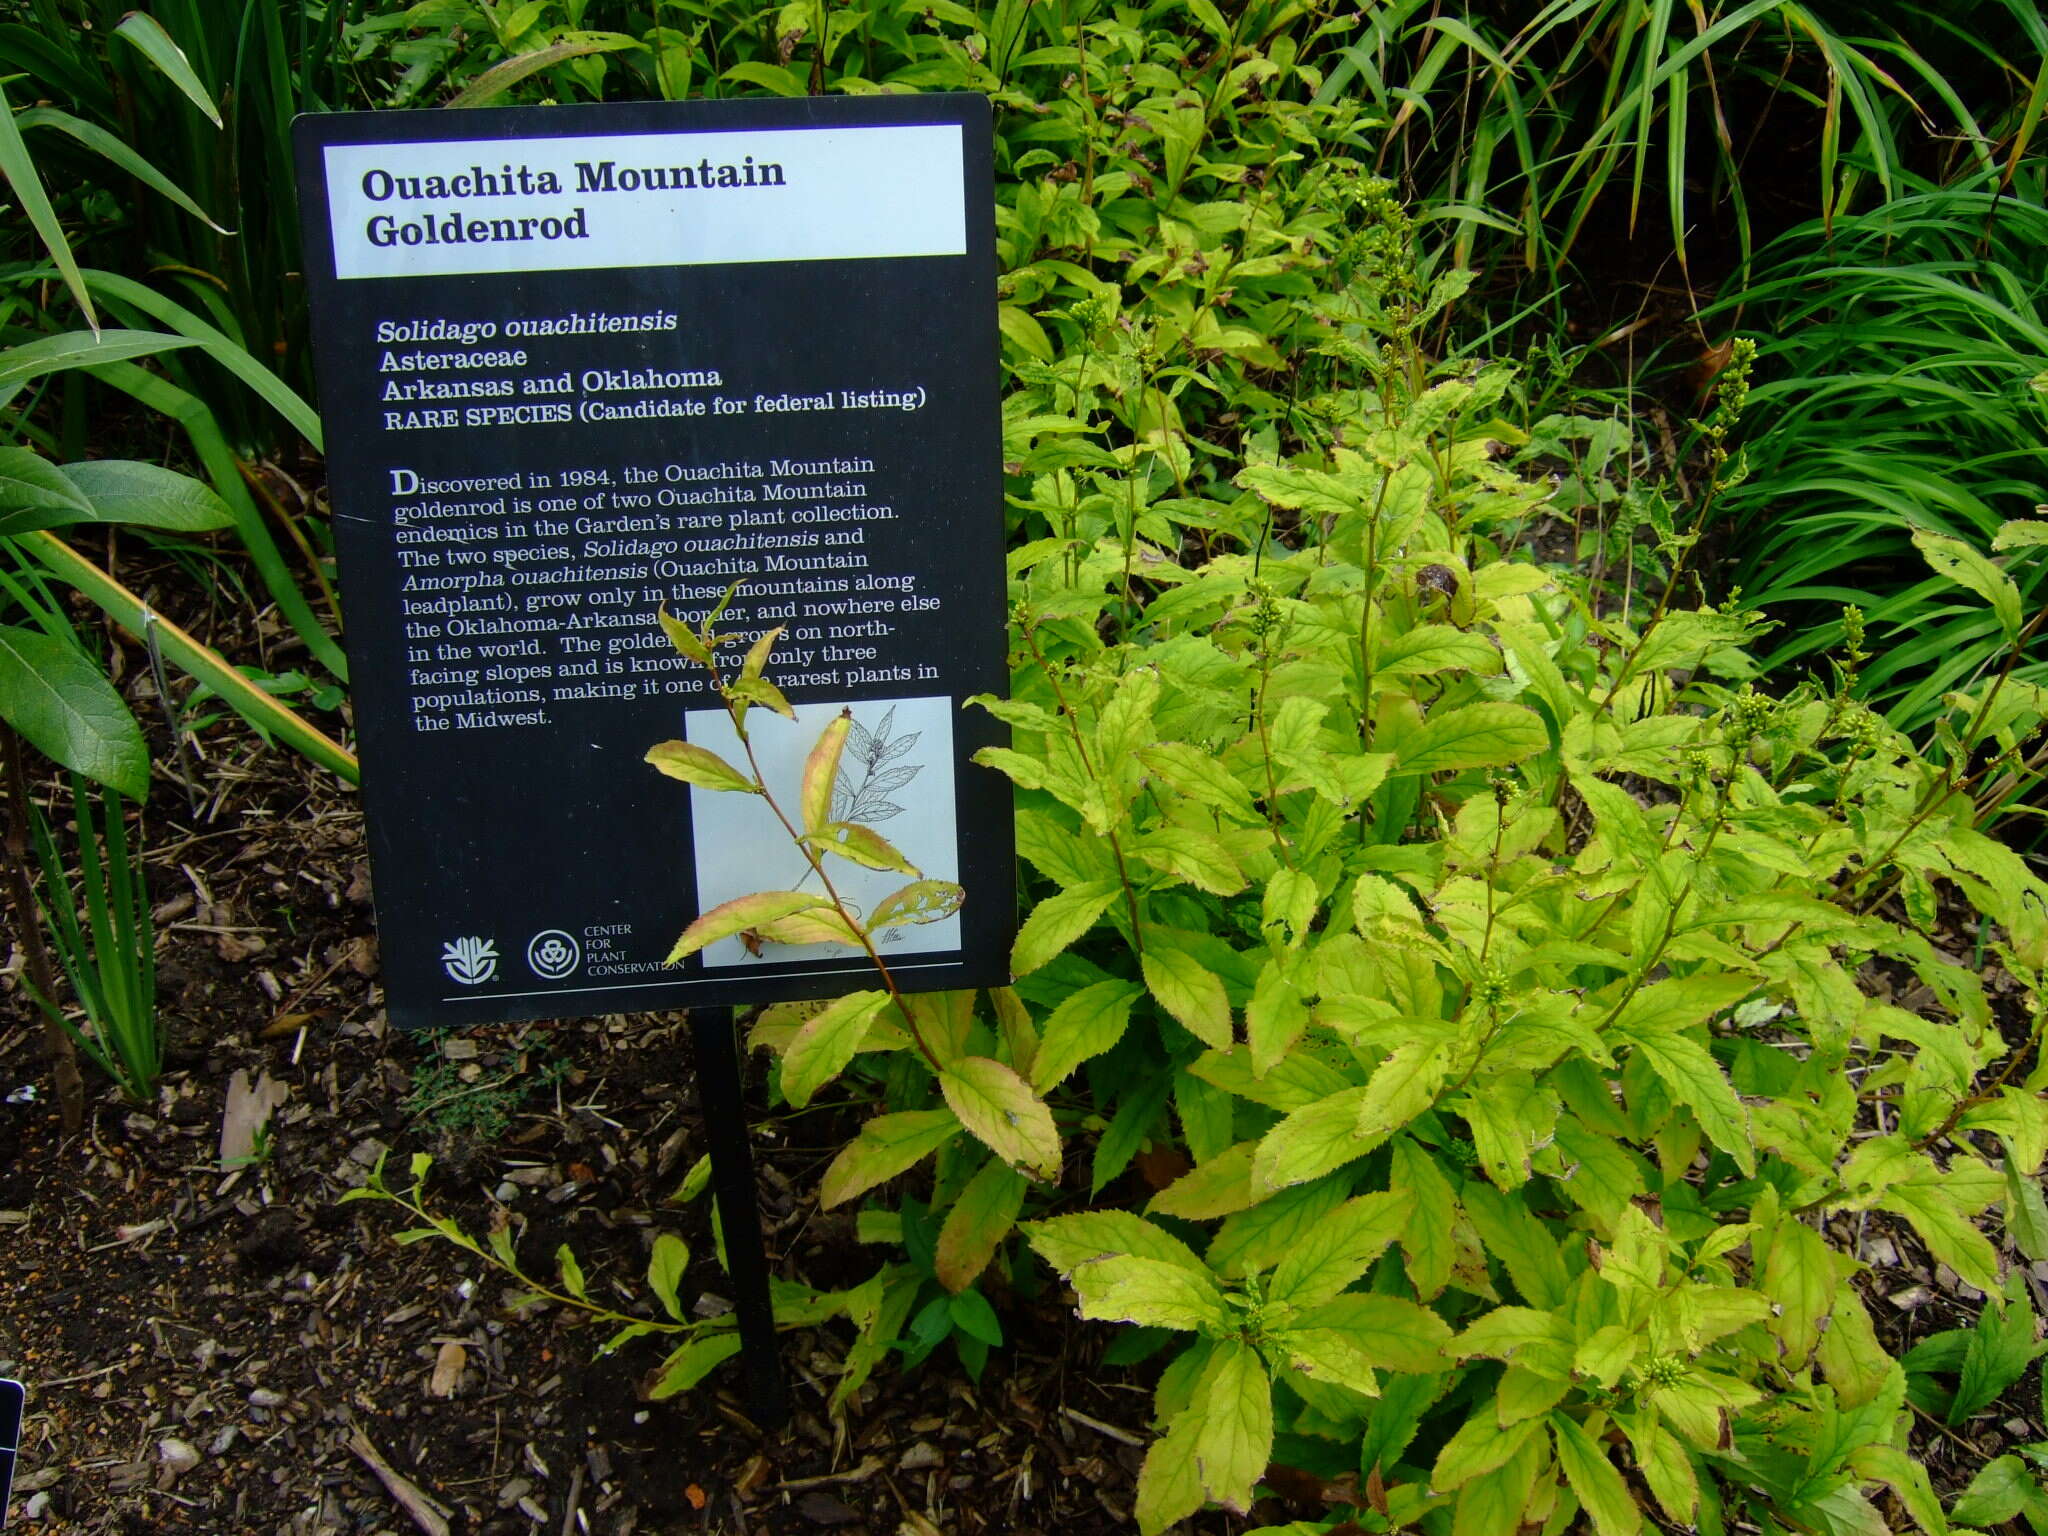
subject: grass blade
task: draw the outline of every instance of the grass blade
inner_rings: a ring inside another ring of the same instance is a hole
[[[183,50],[154,19],[139,11],[130,11],[115,29],[116,35],[125,38],[147,57],[173,84],[219,128],[225,127],[221,115]]]
[[[65,283],[95,333],[100,326],[71,248],[45,191],[5,93],[4,85],[0,85],[0,175],[8,182],[34,230],[55,263]]]

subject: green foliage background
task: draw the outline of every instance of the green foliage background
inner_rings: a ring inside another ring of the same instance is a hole
[[[1930,1423],[1966,1424],[2021,1381],[2042,1345],[2019,1263],[2048,1260],[2042,994],[2048,883],[2004,841],[2043,771],[2041,468],[2038,177],[2029,149],[2048,85],[2048,31],[2029,0],[1931,8],[1565,0],[1539,7],[1138,6],[425,0],[421,5],[164,6],[158,36],[93,3],[0,5],[3,70],[124,149],[30,107],[10,111],[7,175],[24,202],[30,139],[56,188],[49,218],[5,247],[9,359],[31,346],[6,463],[72,459],[90,379],[176,420],[273,597],[329,668],[323,530],[287,524],[293,567],[241,473],[286,424],[308,435],[281,146],[288,109],[964,88],[997,103],[1013,688],[986,707],[1014,733],[983,765],[1016,784],[1025,874],[1012,988],[908,1000],[769,1010],[753,1028],[790,1105],[831,1093],[869,1113],[820,1190],[878,1251],[874,1275],[843,1292],[779,1285],[783,1322],[850,1324],[835,1408],[891,1358],[911,1367],[947,1345],[977,1374],[1003,1340],[1004,1295],[1069,1288],[1083,1315],[1122,1326],[1109,1361],[1160,1363],[1136,1521],[1149,1534],[1211,1503],[1247,1511],[1272,1460],[1325,1479],[1326,1516],[1277,1530],[1639,1531],[1645,1524],[1850,1533],[2048,1523],[2043,1445],[2009,1444],[1963,1487],[1935,1486],[1918,1454]],[[1717,401],[1669,452],[1637,396],[1595,397],[1557,296],[1599,242],[1649,238],[1702,284],[1698,209],[1734,212],[1720,308],[1686,317],[1719,371]],[[737,1348],[729,1327],[685,1320],[679,1244],[656,1244],[639,1312],[595,1303],[566,1249],[555,1286],[527,1281],[509,1231],[479,1241],[424,1206],[412,1178],[364,1188],[559,1305],[675,1346],[649,1390],[684,1391]],[[1982,1296],[1979,1321],[1888,1356],[1857,1237],[1875,1222]],[[1746,107],[1766,98],[1809,163],[1813,224],[1761,241]],[[1726,536],[1751,594],[1828,608],[1792,634],[1700,593]],[[61,332],[59,283],[151,336],[117,359]],[[9,598],[39,604],[45,570],[114,602],[42,527]],[[136,168],[135,117],[184,112]]]

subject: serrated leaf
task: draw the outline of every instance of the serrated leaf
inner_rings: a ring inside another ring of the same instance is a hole
[[[1154,774],[1181,795],[1219,811],[1240,824],[1256,824],[1260,819],[1249,790],[1212,754],[1179,742],[1158,742],[1139,750],[1136,757],[1149,773]]]
[[[873,1021],[890,1002],[889,994],[883,991],[863,991],[835,998],[798,1028],[781,1060],[780,1079],[784,1096],[794,1107],[804,1107],[819,1088],[835,1079],[861,1049]]]
[[[961,909],[965,899],[965,889],[953,882],[920,880],[901,888],[878,903],[869,919],[870,930],[877,932],[894,924],[924,924],[942,920]]]
[[[1138,1478],[1133,1512],[1138,1522],[1140,1536],[1159,1536],[1169,1527],[1198,1511],[1205,1501],[1202,1480],[1193,1454],[1198,1418],[1184,1411],[1147,1453]]]
[[[1421,675],[1458,668],[1488,674],[1501,671],[1500,655],[1484,636],[1441,624],[1423,624],[1381,645],[1374,669],[1378,676]]]
[[[1795,1370],[1805,1363],[1818,1345],[1822,1323],[1833,1307],[1836,1279],[1831,1253],[1819,1233],[1794,1219],[1781,1219],[1773,1235],[1760,1289],[1773,1304],[1769,1326],[1784,1348],[1786,1367]]]
[[[1441,1448],[1428,1478],[1431,1488],[1450,1491],[1510,1463],[1542,1429],[1542,1420],[1530,1420],[1502,1429],[1491,1413],[1473,1413]]]
[[[1402,1298],[1369,1293],[1341,1294],[1286,1324],[1290,1334],[1313,1336],[1328,1334],[1341,1337],[1371,1366],[1404,1375],[1429,1374],[1447,1369],[1450,1363],[1441,1351],[1452,1336],[1451,1330],[1434,1312]]]
[[[999,1159],[990,1159],[973,1177],[947,1214],[935,1247],[935,1272],[942,1285],[952,1292],[961,1292],[981,1274],[1002,1241],[1014,1227],[1023,1202],[1027,1182]]]
[[[2010,549],[2048,545],[2048,520],[2032,519],[2017,519],[2004,521],[1992,542],[1993,549],[2002,552]]]
[[[2023,1174],[2009,1159],[2005,1168],[2006,1194],[2003,1204],[2006,1231],[2019,1251],[2036,1264],[2048,1260],[2048,1199],[2044,1199],[2040,1180],[2030,1174]]]
[[[1253,1074],[1262,1078],[1281,1062],[1307,1027],[1311,1016],[1291,970],[1280,955],[1268,957],[1257,978],[1245,1010],[1247,1042]]]
[[[850,709],[844,709],[825,728],[807,756],[802,775],[799,799],[803,825],[807,834],[815,836],[831,822],[832,795],[852,718]]]
[[[1996,1249],[1956,1203],[1953,1195],[1938,1183],[1914,1181],[1895,1184],[1886,1189],[1877,1204],[1905,1217],[1935,1257],[1950,1266],[1966,1283],[1992,1296],[2000,1291]]]
[[[1050,1178],[1059,1170],[1060,1146],[1050,1109],[1015,1071],[989,1057],[965,1057],[944,1067],[939,1076],[941,1091],[960,1123],[1005,1161],[1036,1177]]]
[[[1116,882],[1100,881],[1069,887],[1039,902],[1021,926],[1011,952],[1011,973],[1019,978],[1039,969],[1085,934],[1119,897],[1122,889]]]
[[[1272,1453],[1273,1427],[1270,1380],[1256,1349],[1232,1339],[1218,1345],[1196,1386],[1189,1413],[1195,1417],[1194,1458],[1209,1498],[1240,1514],[1250,1510],[1254,1485],[1264,1473]]]
[[[1227,1051],[1233,1040],[1232,1015],[1223,981],[1186,950],[1152,936],[1140,960],[1147,988],[1165,1011],[1210,1048]]]
[[[1208,1274],[1160,1260],[1124,1254],[1088,1260],[1075,1269],[1069,1279],[1079,1300],[1079,1313],[1083,1318],[1194,1332],[1226,1327],[1232,1317],[1221,1292]]]
[[[1225,1220],[1205,1252],[1206,1263],[1217,1274],[1243,1277],[1276,1268],[1325,1219],[1343,1204],[1349,1191],[1341,1178],[1324,1178],[1280,1191]]]
[[[884,1114],[867,1122],[852,1142],[842,1149],[827,1170],[820,1187],[820,1205],[827,1209],[840,1205],[907,1170],[961,1131],[961,1123],[951,1111],[942,1108]]]
[[[790,915],[830,906],[824,897],[797,892],[782,891],[754,893],[725,902],[704,913],[687,927],[667,956],[667,963],[672,964],[718,941],[751,929],[759,928]]]
[[[1387,1191],[1357,1196],[1316,1225],[1273,1271],[1270,1293],[1273,1298],[1305,1311],[1332,1300],[1363,1276],[1380,1254],[1396,1239],[1405,1224],[1407,1211],[1401,1198]]]
[[[2019,1456],[2009,1454],[1996,1457],[1978,1472],[1963,1495],[1950,1507],[1949,1518],[1956,1523],[1985,1529],[2012,1521],[2031,1506],[2040,1513],[2048,1513],[2048,1492],[2044,1492],[2040,1478],[2029,1470]]]
[[[922,874],[894,846],[869,827],[858,823],[829,822],[806,835],[805,841],[821,851],[830,852],[868,869],[897,872],[917,879]]]
[[[1384,1138],[1430,1108],[1444,1077],[1445,1055],[1443,1048],[1435,1041],[1412,1041],[1396,1048],[1374,1071],[1360,1104],[1356,1135],[1371,1139]]]
[[[1540,717],[1526,707],[1498,702],[1478,702],[1432,715],[1403,745],[1394,773],[1404,776],[1510,764],[1539,753],[1549,745],[1549,737]]]
[[[1219,837],[1186,827],[1170,826],[1147,831],[1127,847],[1134,858],[1212,895],[1230,896],[1244,888],[1246,877],[1227,846]]]
[[[1568,1482],[1601,1536],[1637,1536],[1641,1529],[1640,1513],[1618,1470],[1575,1420],[1562,1413],[1551,1414],[1550,1423],[1559,1461]]]
[[[1232,1214],[1255,1205],[1261,1196],[1252,1183],[1252,1160],[1257,1142],[1245,1141],[1212,1156],[1157,1193],[1147,1205],[1147,1211],[1189,1220],[1208,1220]]]
[[[1654,1413],[1618,1414],[1617,1421],[1629,1440],[1638,1469],[1666,1514],[1679,1524],[1689,1526],[1694,1522],[1699,1500],[1697,1476],[1686,1448]]]
[[[1556,1241],[1523,1199],[1503,1194],[1483,1182],[1472,1181],[1461,1192],[1463,1206],[1487,1251],[1500,1260],[1521,1296],[1539,1309],[1562,1307],[1571,1280]]]
[[[861,935],[851,922],[827,902],[814,908],[794,913],[759,925],[754,931],[760,940],[791,945],[833,943],[856,947],[861,946]]]
[[[1982,596],[1990,605],[2008,639],[2016,638],[2023,626],[2023,601],[2017,585],[1998,565],[1963,540],[1915,528],[1912,534],[1913,543],[1936,574]]]
[[[1676,1100],[1691,1109],[1710,1141],[1730,1155],[1746,1176],[1753,1176],[1757,1168],[1747,1114],[1728,1081],[1706,1048],[1687,1035],[1634,1035],[1633,1048],[1645,1058]]]
[[[673,740],[656,745],[645,754],[644,760],[664,775],[710,791],[725,792],[760,793],[756,785],[717,754],[697,745],[678,740]]]
[[[672,1353],[654,1373],[645,1393],[650,1400],[665,1400],[698,1385],[716,1366],[739,1352],[742,1342],[736,1332],[724,1331],[688,1342]]]
[[[676,650],[688,659],[704,666],[712,665],[712,653],[688,626],[674,618],[663,605],[658,611],[658,617],[662,630]]]
[[[1289,1114],[1262,1139],[1254,1158],[1253,1175],[1255,1184],[1269,1191],[1309,1182],[1369,1152],[1372,1144],[1357,1135],[1357,1118],[1367,1089],[1361,1086],[1343,1090]]]
[[[687,1266],[689,1255],[687,1244],[678,1236],[669,1232],[662,1232],[655,1237],[646,1277],[650,1287],[670,1317],[678,1322],[687,1321],[679,1297],[679,1287]]]
[[[1438,1295],[1449,1281],[1456,1265],[1456,1247],[1453,1235],[1456,1212],[1450,1183],[1429,1153],[1405,1137],[1394,1143],[1390,1187],[1402,1197],[1407,1214],[1400,1240],[1410,1281],[1425,1301]]]
[[[1056,1272],[1070,1276],[1081,1264],[1104,1257],[1126,1255],[1156,1259],[1206,1277],[1210,1270],[1188,1246],[1168,1231],[1128,1211],[1107,1210],[1072,1214],[1024,1224],[1024,1231],[1031,1246]]]
[[[1142,994],[1140,989],[1127,981],[1109,980],[1090,985],[1068,995],[1040,1025],[1040,1038],[1029,1081],[1041,1093],[1061,1083],[1078,1065],[1113,1048],[1127,1030],[1133,1005]]]
[[[1648,1034],[1666,1035],[1705,1022],[1750,996],[1758,985],[1753,977],[1705,970],[1688,976],[1661,981],[1640,988],[1623,1007],[1609,1028],[1632,1037]]]

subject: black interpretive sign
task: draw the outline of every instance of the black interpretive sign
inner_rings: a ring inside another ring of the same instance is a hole
[[[980,96],[895,96],[317,116],[296,124],[319,377],[389,1012],[406,1026],[733,1004],[835,994],[871,984],[867,958],[838,945],[759,946],[737,935],[671,966],[664,956],[700,912],[755,890],[816,889],[816,878],[763,797],[686,787],[645,764],[648,748],[680,737],[745,766],[744,752],[703,671],[669,645],[657,615],[698,623],[739,582],[718,629],[745,637],[785,627],[766,675],[796,708],[795,723],[756,707],[746,730],[765,782],[794,819],[803,758],[835,715],[853,712],[832,814],[874,828],[929,878],[964,886],[965,907],[941,921],[883,929],[876,944],[905,990],[992,985],[1006,979],[1013,852],[1008,782],[969,761],[1001,729],[963,698],[1006,688],[990,107]],[[905,881],[834,860],[840,896],[864,914]]]
[[[0,1527],[6,1524],[20,1441],[26,1393],[18,1380],[0,1378]]]

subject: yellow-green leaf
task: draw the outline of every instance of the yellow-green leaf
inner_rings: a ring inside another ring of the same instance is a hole
[[[1547,747],[1550,739],[1540,717],[1525,707],[1501,702],[1479,702],[1434,714],[1403,745],[1395,773],[1402,776],[1509,764],[1537,754]]]
[[[1367,1293],[1344,1294],[1286,1324],[1291,1339],[1320,1348],[1323,1340],[1341,1341],[1367,1365],[1405,1375],[1437,1373],[1448,1369],[1450,1362],[1442,1355],[1442,1347],[1451,1337],[1451,1330],[1433,1312],[1403,1298]]]
[[[1760,1289],[1774,1304],[1769,1325],[1785,1350],[1785,1368],[1795,1370],[1804,1364],[1819,1343],[1822,1322],[1832,1309],[1836,1284],[1831,1254],[1819,1233],[1795,1219],[1780,1219],[1771,1243]]]
[[[1330,1301],[1361,1277],[1401,1231],[1408,1213],[1401,1198],[1387,1191],[1357,1196],[1320,1221],[1283,1258],[1273,1273],[1270,1295],[1304,1311]]]
[[[915,879],[922,874],[890,843],[870,827],[860,823],[828,822],[808,832],[804,840],[818,849],[836,854],[868,869],[899,872]]]
[[[1038,903],[1021,926],[1013,946],[1010,966],[1015,976],[1032,973],[1066,949],[1090,929],[1119,897],[1122,888],[1113,881],[1095,881],[1069,887]]]
[[[1211,1499],[1240,1514],[1250,1510],[1254,1485],[1266,1470],[1272,1452],[1273,1428],[1270,1379],[1258,1352],[1245,1342],[1230,1340],[1218,1344],[1197,1384],[1189,1411],[1197,1418],[1193,1453],[1204,1486]]]
[[[661,1232],[654,1240],[647,1273],[648,1284],[669,1316],[679,1322],[686,1321],[679,1297],[679,1286],[688,1262],[689,1250],[684,1240],[672,1232]]]
[[[1590,1517],[1598,1536],[1637,1536],[1641,1529],[1641,1515],[1618,1470],[1578,1423],[1562,1412],[1551,1415],[1550,1423],[1560,1465],[1572,1489]]]
[[[846,1144],[827,1170],[820,1188],[820,1204],[828,1209],[848,1201],[910,1168],[959,1132],[962,1124],[951,1111],[943,1108],[885,1114],[867,1122],[852,1142]]]
[[[798,1029],[781,1061],[781,1085],[786,1100],[799,1108],[807,1104],[816,1091],[837,1076],[860,1050],[872,1022],[890,1000],[886,991],[861,991],[834,999]]]
[[[1309,1024],[1309,1011],[1290,969],[1279,956],[1269,956],[1255,982],[1253,992],[1246,1009],[1246,1031],[1253,1073],[1261,1078],[1279,1064]]]
[[[1756,1166],[1747,1113],[1709,1051],[1687,1034],[1643,1034],[1633,1036],[1634,1050],[1644,1056],[1675,1099],[1692,1110],[1710,1141],[1730,1154],[1746,1176],[1754,1176]]]
[[[754,783],[716,754],[702,747],[678,739],[656,745],[647,752],[644,760],[664,775],[710,791],[756,793],[761,792]]]
[[[752,644],[743,662],[739,676],[741,681],[750,681],[761,677],[778,641],[787,626],[778,626],[759,635]]]
[[[1008,1163],[1040,1178],[1050,1178],[1058,1171],[1060,1157],[1059,1140],[1049,1108],[1014,1070],[988,1057],[965,1057],[947,1066],[939,1075],[942,1094],[962,1125]]]
[[[829,905],[823,897],[798,892],[781,891],[754,893],[722,903],[700,916],[687,927],[667,956],[667,963],[673,964],[713,943],[751,929],[757,929],[787,916]]]
[[[1022,1203],[1027,1182],[999,1159],[991,1159],[975,1174],[948,1213],[935,1246],[935,1271],[939,1280],[950,1291],[957,1293],[970,1285],[988,1264],[997,1247],[1013,1228]]]
[[[1260,819],[1252,801],[1251,793],[1213,754],[1179,742],[1161,742],[1142,748],[1136,755],[1143,767],[1181,795],[1218,811],[1241,824],[1254,824]]]
[[[1411,1041],[1396,1048],[1373,1072],[1360,1105],[1356,1132],[1361,1137],[1382,1139],[1430,1108],[1444,1075],[1445,1051],[1434,1041]]]
[[[1089,985],[1067,996],[1043,1021],[1029,1081],[1040,1092],[1048,1091],[1066,1078],[1076,1066],[1115,1047],[1127,1029],[1132,1008],[1142,991],[1126,981],[1110,980]]]
[[[800,792],[800,806],[805,832],[814,836],[831,822],[831,806],[841,758],[852,724],[851,709],[844,709],[825,728],[807,757],[802,776]]]
[[[877,932],[894,924],[924,924],[942,920],[960,909],[964,902],[965,890],[952,882],[920,880],[901,888],[878,903],[869,919],[870,930]]]
[[[1183,1412],[1147,1453],[1137,1482],[1134,1511],[1141,1536],[1155,1536],[1199,1510],[1204,1502],[1204,1491],[1193,1453],[1198,1420],[1192,1413]]]
[[[851,923],[834,907],[824,903],[812,909],[795,913],[762,925],[755,931],[760,939],[781,944],[798,945],[833,943],[856,947],[861,946],[861,936]]]
[[[688,659],[705,666],[712,665],[712,657],[709,649],[688,626],[672,616],[664,606],[657,612],[662,629],[675,649]]]
[[[1148,989],[1166,1012],[1212,1049],[1227,1050],[1233,1041],[1232,1015],[1223,982],[1194,955],[1155,936],[1149,937],[1140,965]]]
[[[1228,1323],[1231,1315],[1215,1282],[1205,1273],[1162,1260],[1125,1254],[1089,1260],[1075,1269],[1070,1278],[1079,1302],[1079,1315],[1089,1320],[1112,1321],[1189,1332],[1220,1328]]]
[[[726,1331],[695,1339],[677,1349],[658,1367],[646,1389],[649,1400],[662,1400],[676,1395],[698,1384],[713,1368],[739,1351],[742,1342],[736,1332]]]
[[[1181,1239],[1131,1212],[1116,1210],[1079,1212],[1025,1224],[1025,1233],[1032,1247],[1056,1272],[1071,1276],[1080,1266],[1094,1259],[1129,1254],[1163,1261],[1206,1277],[1210,1270]]]
[[[763,678],[749,678],[733,683],[728,691],[733,698],[760,705],[790,720],[796,719],[794,709],[780,690]]]
[[[1268,1191],[1308,1182],[1370,1152],[1372,1144],[1357,1135],[1356,1125],[1365,1087],[1346,1088],[1288,1115],[1262,1139],[1254,1158],[1253,1175],[1255,1184]]]
[[[2009,639],[2016,637],[2023,626],[2023,601],[2017,585],[1999,566],[1964,540],[1916,529],[1911,538],[1929,565],[1939,575],[1978,594],[1988,602]]]

